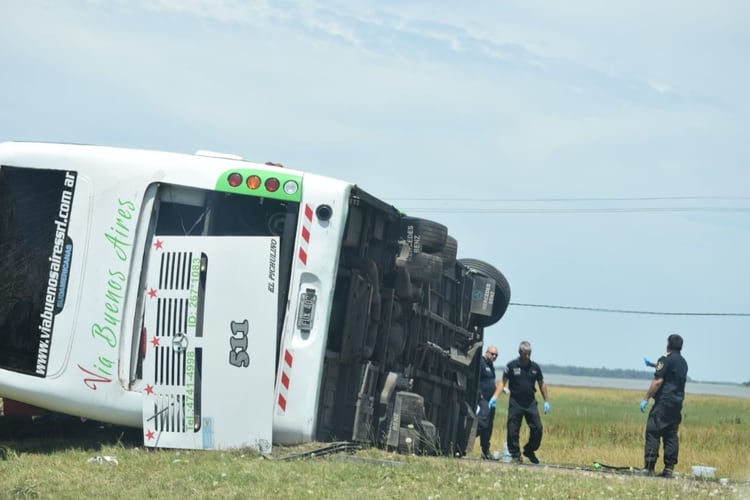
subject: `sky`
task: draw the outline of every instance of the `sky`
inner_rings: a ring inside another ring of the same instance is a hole
[[[750,3],[743,0],[688,1],[431,1],[55,0],[0,0],[0,140],[69,142],[193,153],[200,149],[225,152],[351,181],[410,214],[442,222],[458,241],[458,257],[488,261],[504,274],[511,285],[511,304],[504,318],[486,331],[486,341],[499,347],[502,364],[515,357],[520,340],[532,342],[532,358],[541,364],[647,370],[641,359],[663,354],[668,334],[681,333],[693,381],[749,382],[750,324],[750,132],[750,29]]]

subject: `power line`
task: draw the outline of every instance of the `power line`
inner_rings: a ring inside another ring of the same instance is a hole
[[[653,213],[660,212],[664,213],[675,212],[750,212],[750,207],[644,207],[622,208],[540,208],[536,209],[532,208],[497,208],[463,207],[454,208],[442,207],[400,207],[401,210],[410,213],[430,212],[431,213],[500,213],[531,214],[570,213]]]
[[[592,201],[664,201],[668,200],[672,201],[677,200],[750,200],[750,196],[663,196],[659,197],[617,197],[607,198],[603,197],[579,198],[562,197],[558,198],[474,198],[476,197],[464,198],[428,197],[408,197],[410,198],[387,197],[384,199],[404,201],[468,201],[491,202],[569,202]]]
[[[510,302],[509,304],[514,306],[525,307],[546,308],[572,310],[595,312],[618,313],[627,314],[654,315],[677,316],[723,316],[746,317],[750,317],[750,313],[709,313],[687,312],[667,312],[651,311],[631,310],[604,308],[565,306],[541,304],[537,304]]]
[[[750,200],[750,196],[654,196],[652,197],[595,197],[573,198],[569,197],[549,198],[470,198],[420,197],[398,198],[385,198],[392,201],[409,202],[442,202],[442,206],[410,206],[400,207],[401,210],[410,212],[455,213],[509,213],[518,214],[583,213],[640,213],[697,212],[750,212],[750,206],[699,206],[672,205],[666,206],[632,206],[618,207],[604,206],[568,208],[554,207],[509,207],[508,204],[529,203],[539,203],[543,204],[554,203],[629,202],[702,201],[715,200],[746,202]],[[485,206],[489,203],[505,205],[506,206]],[[456,203],[469,204],[462,206],[448,206]]]

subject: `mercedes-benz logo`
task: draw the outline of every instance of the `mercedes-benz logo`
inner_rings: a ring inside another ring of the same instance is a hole
[[[176,352],[181,353],[186,351],[188,346],[188,339],[186,333],[176,333],[172,340],[172,347]]]

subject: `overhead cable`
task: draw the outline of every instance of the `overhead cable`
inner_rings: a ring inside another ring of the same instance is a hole
[[[492,208],[470,207],[449,208],[447,207],[399,207],[403,211],[409,213],[429,212],[430,213],[506,213],[525,214],[566,213],[626,213],[651,212],[750,212],[750,207],[644,207],[622,208],[541,208],[537,209],[531,208]]]
[[[400,206],[400,209],[407,212],[458,213],[511,213],[516,214],[587,213],[688,212],[749,212],[750,207],[745,204],[722,206],[689,205],[649,206],[638,205],[618,207],[606,206],[570,207],[569,203],[634,202],[660,202],[691,201],[725,201],[746,202],[750,200],[750,196],[656,196],[652,197],[634,197],[546,198],[460,198],[432,197],[386,198],[394,202],[407,203],[414,202],[418,205],[424,202],[441,202],[441,206]],[[568,204],[568,208],[550,206],[549,203],[561,203]],[[547,204],[540,207],[518,205],[525,203]],[[464,206],[454,206],[458,203]]]
[[[691,312],[665,312],[653,311],[631,310],[604,308],[568,306],[541,304],[537,304],[510,302],[509,304],[513,306],[542,308],[559,309],[573,310],[595,312],[616,313],[627,314],[652,315],[677,316],[723,316],[750,317],[750,313],[713,313]]]
[[[462,198],[430,197],[414,197],[402,198],[394,197],[385,199],[404,201],[458,201],[463,202],[467,201],[474,202],[570,202],[593,201],[663,201],[668,200],[672,201],[677,200],[750,200],[750,196],[663,196],[659,197],[615,197],[607,198],[603,197],[579,198],[564,197],[556,198],[478,198],[474,197]]]

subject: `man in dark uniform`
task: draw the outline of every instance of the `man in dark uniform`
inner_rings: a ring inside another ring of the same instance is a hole
[[[645,412],[649,399],[653,397],[656,402],[649,412],[646,429],[644,458],[645,462],[644,474],[653,477],[655,465],[659,456],[659,450],[662,439],[664,448],[664,469],[660,476],[672,479],[674,467],[678,462],[679,446],[678,429],[682,419],[681,412],[685,394],[685,386],[687,378],[688,364],[681,354],[683,340],[680,335],[672,334],[667,338],[667,352],[656,362],[654,377],[640,406],[642,412]]]
[[[478,428],[480,440],[482,459],[492,459],[490,452],[490,443],[493,430],[495,414],[495,405],[490,406],[489,402],[496,390],[497,386],[494,364],[498,356],[498,350],[496,346],[489,346],[486,351],[484,356],[480,359],[480,397],[478,417]]]
[[[541,369],[538,364],[530,359],[532,350],[529,342],[524,341],[519,344],[519,357],[509,362],[504,369],[502,380],[493,396],[494,402],[507,385],[510,391],[509,406],[507,420],[507,446],[513,462],[522,463],[519,441],[520,428],[524,417],[530,431],[529,439],[522,452],[533,464],[540,463],[535,453],[540,446],[543,433],[543,426],[538,410],[537,401],[535,396],[537,383],[544,400],[544,411],[547,415],[550,411],[547,389]]]

